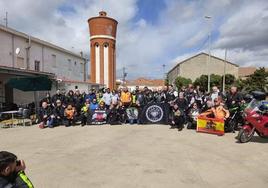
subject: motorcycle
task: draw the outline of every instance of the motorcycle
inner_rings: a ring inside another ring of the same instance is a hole
[[[253,137],[255,133],[256,132],[260,137],[264,138],[268,138],[268,105],[267,101],[264,101],[266,96],[265,93],[261,92],[256,92],[256,91],[252,93],[253,97],[252,101],[249,103],[244,112],[244,117],[245,123],[238,133],[238,137],[239,142],[244,143],[249,142]]]
[[[244,123],[244,119],[243,117],[244,111],[248,104],[244,103],[242,103],[229,109],[231,116],[227,119],[225,128],[225,132],[231,132],[235,133],[235,131],[239,129]]]

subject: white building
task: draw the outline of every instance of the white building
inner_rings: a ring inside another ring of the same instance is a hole
[[[53,81],[51,93],[54,93],[56,89],[62,89],[66,91],[78,89],[83,92],[83,91],[87,92],[92,87],[99,87],[88,82],[86,67],[86,59],[81,55],[72,52],[50,43],[6,27],[0,25],[0,103],[9,102],[7,103],[26,104],[34,101],[34,97],[33,99],[34,92],[25,92],[15,89],[10,88],[6,83],[12,78],[25,77],[31,77],[44,76]],[[37,99],[43,98],[45,91],[41,92],[37,92]]]

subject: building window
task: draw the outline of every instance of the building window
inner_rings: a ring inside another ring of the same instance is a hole
[[[40,61],[35,61],[34,64],[35,69],[33,70],[37,71],[40,71]]]
[[[52,66],[55,67],[57,66],[56,61],[56,55],[54,54],[52,54]]]
[[[75,67],[77,64],[76,60],[74,63]]]
[[[68,59],[68,70],[71,70],[71,59]]]
[[[24,58],[22,57],[17,57],[17,67],[20,68],[25,68],[24,65]]]

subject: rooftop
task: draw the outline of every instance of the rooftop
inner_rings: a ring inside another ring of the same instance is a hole
[[[154,87],[160,86],[164,86],[164,80],[162,79],[149,79],[141,77],[142,78],[137,78],[136,80],[132,80],[126,81],[126,85],[129,86],[156,86]]]
[[[30,36],[31,41],[33,41],[39,44],[41,44],[57,50],[71,55],[84,60],[86,58],[84,58],[79,54],[73,52],[58,46],[46,41],[40,39],[27,34],[16,30],[8,27],[4,27],[6,26],[0,24],[0,31],[3,30],[1,31],[7,32],[14,35],[19,36],[26,39],[29,39]]]

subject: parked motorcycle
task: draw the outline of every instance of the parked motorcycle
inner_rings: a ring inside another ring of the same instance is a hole
[[[256,132],[260,137],[264,138],[268,137],[268,102],[264,101],[266,96],[265,93],[261,92],[254,92],[252,93],[253,97],[252,101],[249,103],[244,112],[244,117],[245,123],[241,129],[240,130],[238,135],[238,139],[241,143],[245,143],[250,141],[255,133]]]
[[[243,117],[244,111],[248,104],[244,103],[242,103],[229,109],[231,116],[227,119],[225,128],[225,132],[231,132],[235,133],[235,131],[239,129],[244,123],[244,119]]]

